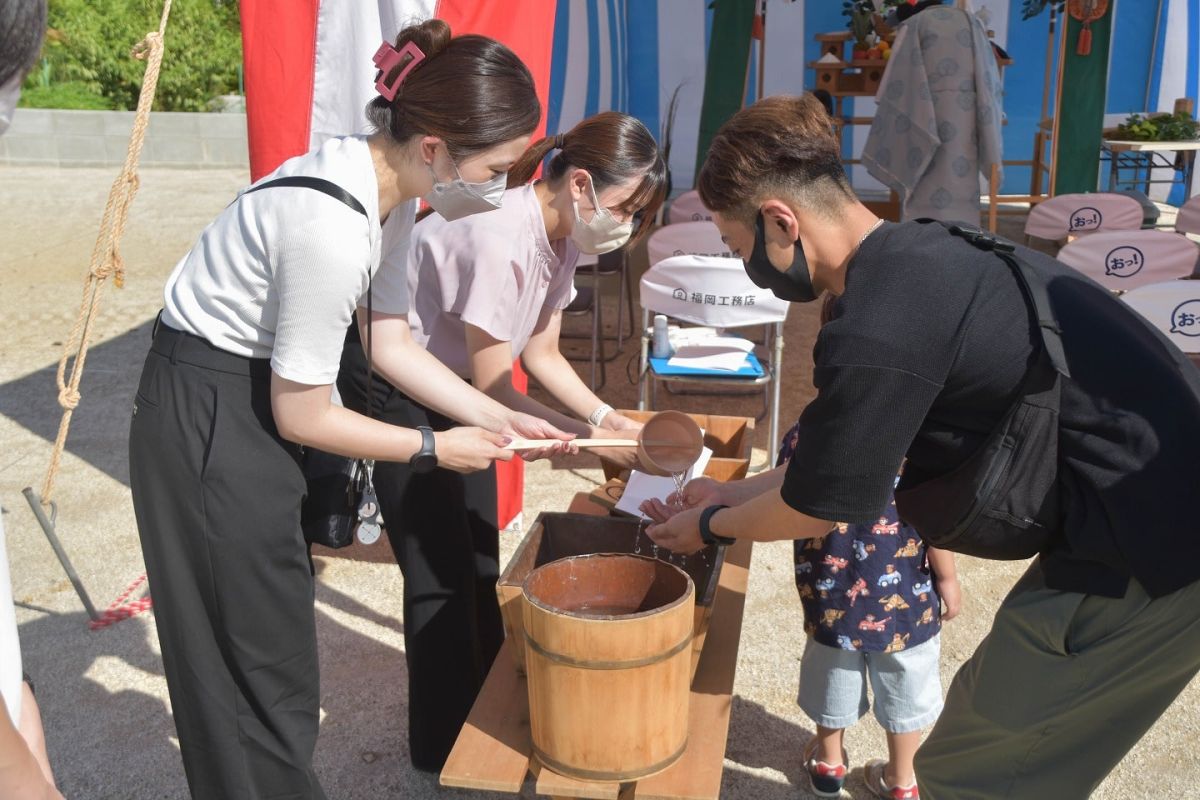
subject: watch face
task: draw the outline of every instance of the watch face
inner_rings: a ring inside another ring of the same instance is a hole
[[[424,474],[432,471],[437,466],[437,456],[431,453],[419,453],[410,460],[410,466],[415,472]]]

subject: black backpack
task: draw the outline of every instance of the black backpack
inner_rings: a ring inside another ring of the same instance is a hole
[[[1060,528],[1058,426],[1062,377],[1070,378],[1059,327],[1052,312],[1044,280],[1023,260],[1016,255],[1014,245],[964,225],[942,223],[950,233],[996,255],[1014,272],[1028,307],[1035,311],[1042,347],[1022,383],[1019,396],[981,446],[954,470],[916,483],[902,475],[894,493],[899,517],[917,530],[928,545],[987,559],[1011,560],[1028,558],[1043,551]]]

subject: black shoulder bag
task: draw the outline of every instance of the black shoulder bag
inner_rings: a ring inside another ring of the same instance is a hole
[[[1042,347],[1022,383],[1018,397],[986,440],[964,463],[947,473],[916,483],[902,476],[894,494],[900,519],[915,528],[928,545],[983,558],[1006,560],[1026,559],[1044,550],[1060,527],[1058,468],[1058,420],[1062,377],[1070,377],[1059,327],[1051,309],[1044,281],[1027,263],[1016,255],[1014,246],[972,227],[943,223],[950,233],[998,256],[1014,273],[1027,305],[1035,313]]]
[[[379,538],[383,523],[378,500],[373,484],[373,460],[353,459],[305,446],[302,457],[302,469],[306,480],[307,490],[301,512],[303,533],[307,542],[333,548],[345,547],[352,543],[355,532],[364,544],[371,544]],[[290,176],[271,180],[248,189],[244,194],[271,187],[287,186],[308,188],[328,194],[366,217],[366,210],[359,201],[340,186],[327,180],[308,176]],[[368,369],[367,414],[373,418],[373,394],[370,390],[373,374],[370,327],[368,324],[366,349]],[[371,313],[371,278],[368,270],[368,319]]]

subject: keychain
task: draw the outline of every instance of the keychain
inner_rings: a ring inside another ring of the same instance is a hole
[[[368,545],[375,543],[382,533],[383,521],[379,504],[373,481],[374,460],[365,460],[365,484],[360,504],[358,508],[359,523],[356,528],[356,536],[361,543]]]

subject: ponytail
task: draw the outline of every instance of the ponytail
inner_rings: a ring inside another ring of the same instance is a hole
[[[596,192],[640,176],[641,181],[625,205],[627,211],[641,214],[641,220],[631,241],[637,241],[649,230],[665,197],[667,185],[666,165],[654,137],[637,118],[619,112],[606,111],[583,120],[567,133],[542,138],[529,147],[508,173],[508,188],[526,184],[551,152],[558,149],[544,169],[545,178],[552,182],[560,180],[571,167],[585,169],[591,175]]]
[[[531,180],[539,167],[553,149],[562,149],[562,135],[554,136],[547,136],[533,143],[514,164],[508,171],[507,187],[512,188],[524,185]]]

